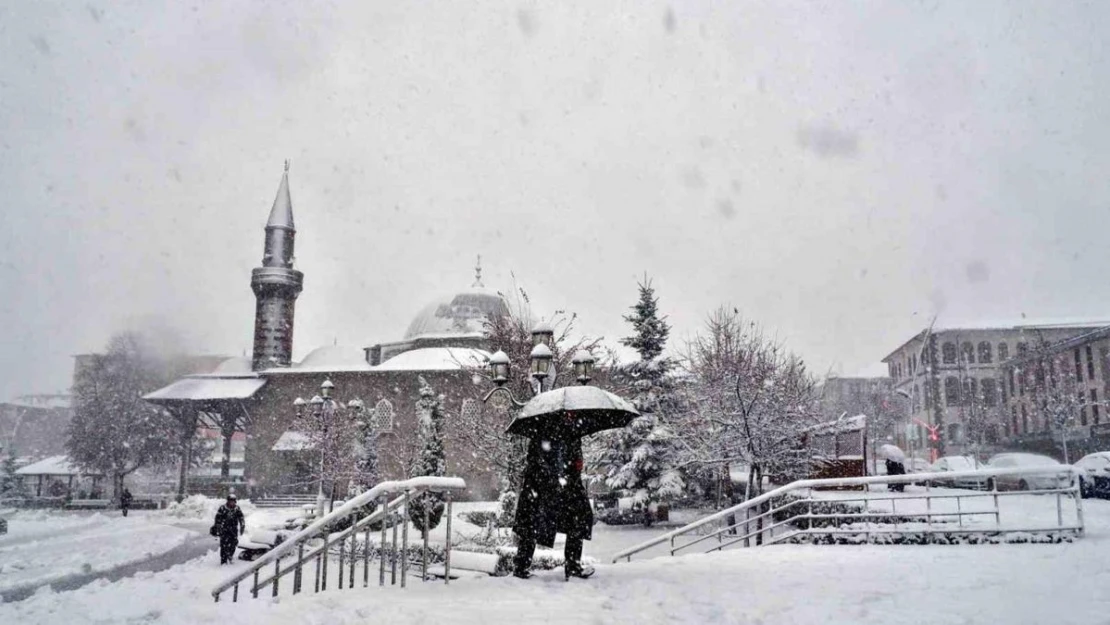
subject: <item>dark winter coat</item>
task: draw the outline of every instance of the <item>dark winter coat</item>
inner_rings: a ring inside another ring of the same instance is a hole
[[[592,537],[593,513],[581,476],[583,461],[580,439],[544,441],[537,438],[530,441],[527,459],[515,517],[514,532],[522,538],[530,538],[540,545],[552,548],[557,531],[569,536],[588,540]]]
[[[885,462],[887,475],[904,475],[906,472],[903,464],[899,462],[888,459]]]
[[[120,504],[122,509],[128,509],[131,505],[133,497],[130,491],[125,489],[121,495],[120,500]]]
[[[245,529],[245,519],[242,510],[237,506],[231,509],[225,504],[220,506],[216,514],[214,526],[216,530],[216,535],[224,537],[238,537]]]

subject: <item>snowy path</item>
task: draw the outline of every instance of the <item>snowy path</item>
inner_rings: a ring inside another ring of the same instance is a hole
[[[16,530],[0,539],[0,595],[7,601],[24,596],[38,586],[60,583],[72,587],[80,580],[91,580],[127,565],[137,565],[178,549],[178,562],[193,557],[200,551],[197,546],[182,550],[197,536],[196,532],[166,525],[139,514],[124,518],[113,515],[96,514],[89,516],[30,513],[12,516],[10,526]]]

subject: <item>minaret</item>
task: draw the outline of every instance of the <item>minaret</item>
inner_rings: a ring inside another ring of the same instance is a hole
[[[293,269],[295,232],[288,181],[289,161],[286,161],[283,176],[265,230],[264,256],[262,266],[252,270],[251,286],[256,296],[256,309],[252,369],[256,371],[273,367],[286,367],[291,363],[295,301],[302,290],[303,273]]]

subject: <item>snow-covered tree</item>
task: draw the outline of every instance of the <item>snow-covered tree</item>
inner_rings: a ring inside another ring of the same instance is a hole
[[[670,329],[665,317],[660,317],[658,311],[658,300],[650,280],[646,278],[639,284],[639,300],[632,308],[632,314],[624,316],[624,320],[632,325],[635,332],[632,336],[620,339],[621,344],[635,349],[644,363],[650,362],[661,356],[665,348]]]
[[[639,300],[625,320],[632,324],[635,334],[619,342],[637,350],[641,360],[613,368],[611,380],[618,393],[629,398],[642,414],[627,427],[607,432],[593,438],[587,445],[594,469],[610,488],[619,490],[633,497],[635,502],[646,507],[654,503],[674,500],[686,494],[687,481],[683,469],[679,467],[681,446],[673,425],[683,405],[671,374],[675,363],[662,356],[670,328],[658,312],[658,299],[650,282],[646,280],[639,285]],[[645,515],[645,522],[650,523],[651,515]]]
[[[765,335],[756,324],[744,321],[735,309],[720,308],[710,316],[703,331],[688,344],[687,364],[692,375],[694,408],[685,427],[690,461],[700,465],[728,465],[738,463],[749,467],[749,496],[760,495],[764,476],[785,482],[805,476],[809,472],[811,454],[803,445],[805,431],[819,421],[815,380],[808,372],[802,360]]]
[[[16,474],[17,468],[16,459],[14,453],[10,452],[0,464],[0,499],[11,498],[18,498],[27,495],[22,481]]]
[[[106,353],[90,356],[87,365],[77,369],[74,380],[74,415],[69,427],[66,446],[70,459],[83,469],[112,476],[116,498],[121,491],[124,478],[140,468],[172,462],[178,450],[177,424],[165,411],[141,400],[143,395],[163,386],[168,381],[164,361],[154,354],[140,334],[125,332],[111,337]]]
[[[362,490],[367,490],[377,484],[381,480],[379,461],[379,433],[372,420],[372,412],[362,409],[359,414],[358,427],[360,442],[357,457],[357,482]]]
[[[443,397],[435,392],[422,375],[419,379],[420,388],[419,393],[420,397],[417,403],[417,414],[419,421],[419,454],[410,468],[410,477],[435,476],[443,476],[446,472],[446,461],[444,445],[444,426]],[[433,529],[438,525],[444,511],[444,501],[442,493],[427,493],[409,502],[408,510],[409,515],[415,527],[423,532]],[[424,527],[425,514],[428,514],[428,527]]]
[[[1080,421],[1082,413],[1090,406],[1100,405],[1104,402],[1091,401],[1085,387],[1068,357],[1071,352],[1058,350],[1042,337],[1037,337],[1015,374],[1024,376],[1032,413],[1039,417],[1039,421],[1058,436],[1061,444],[1065,463],[1069,462],[1069,453],[1067,443],[1067,429],[1074,426]]]
[[[342,406],[334,399],[329,397],[316,404],[310,403],[301,410],[297,417],[296,428],[306,436],[317,459],[312,476],[314,480],[321,480],[326,494],[333,493],[340,496],[348,491],[352,483],[361,484],[363,479],[358,462],[362,451],[360,432],[362,428],[360,420],[351,417],[350,408]]]

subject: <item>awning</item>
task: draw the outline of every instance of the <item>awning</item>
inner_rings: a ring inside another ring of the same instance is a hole
[[[272,451],[300,451],[315,449],[315,443],[311,441],[307,435],[301,432],[290,430],[286,430],[279,438],[271,448]]]
[[[64,455],[50,457],[21,468],[16,471],[16,475],[25,475],[29,476],[40,475],[54,475],[58,476],[81,475],[86,475],[86,473],[69,462],[68,456]]]
[[[265,379],[254,377],[240,377],[226,378],[197,376],[183,378],[144,396],[144,400],[156,402],[241,400],[250,398],[266,383]]]

